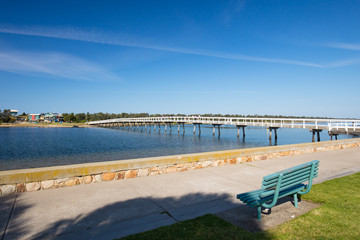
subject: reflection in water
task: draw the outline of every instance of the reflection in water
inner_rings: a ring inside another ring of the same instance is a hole
[[[279,135],[277,141],[269,141],[269,136],[265,128],[251,127],[246,127],[246,142],[244,137],[237,137],[237,128],[221,128],[221,138],[217,131],[214,137],[212,127],[201,126],[201,133],[193,134],[193,126],[185,126],[186,131],[178,134],[164,131],[164,127],[149,127],[143,131],[139,128],[126,126],[113,129],[97,128],[0,128],[0,170],[49,166],[81,163],[139,158],[179,154],[203,152],[244,148],[311,142],[312,138],[312,133],[305,129],[278,129]],[[321,140],[331,140],[325,131],[321,133]],[[339,139],[350,138],[353,136],[339,135]]]

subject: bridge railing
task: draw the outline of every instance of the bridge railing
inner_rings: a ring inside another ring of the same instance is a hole
[[[88,124],[120,123],[150,124],[169,123],[192,124],[224,125],[243,126],[252,126],[275,127],[297,128],[320,129],[345,129],[346,131],[349,129],[360,130],[360,120],[328,119],[317,119],[295,118],[246,118],[218,117],[185,116],[168,116],[166,117],[156,117],[134,118],[121,118],[88,122]]]

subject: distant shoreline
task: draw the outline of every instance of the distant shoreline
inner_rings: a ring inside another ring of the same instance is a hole
[[[71,128],[75,127],[84,128],[93,127],[93,126],[82,123],[17,123],[13,124],[4,123],[0,124],[0,128],[22,127],[29,127],[48,128]]]

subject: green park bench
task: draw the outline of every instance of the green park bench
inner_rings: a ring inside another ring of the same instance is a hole
[[[275,206],[279,198],[287,196],[293,196],[294,201],[294,205],[297,209],[298,205],[298,195],[302,195],[308,193],[311,189],[313,178],[317,177],[319,164],[319,160],[316,160],[297,166],[272,174],[264,177],[262,184],[261,189],[253,191],[240,194],[237,195],[237,199],[238,199],[246,204],[251,207],[257,207],[257,219],[261,221],[261,211],[262,207],[270,209]]]

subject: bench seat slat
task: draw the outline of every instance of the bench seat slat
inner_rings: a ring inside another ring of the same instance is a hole
[[[294,194],[300,191],[305,189],[306,187],[306,185],[304,184],[300,184],[290,188],[289,188],[285,190],[280,192],[278,198],[281,198],[289,195]],[[252,207],[258,206],[264,203],[266,203],[273,200],[273,195],[263,198],[260,198],[254,201],[248,201],[248,203],[247,204]]]

